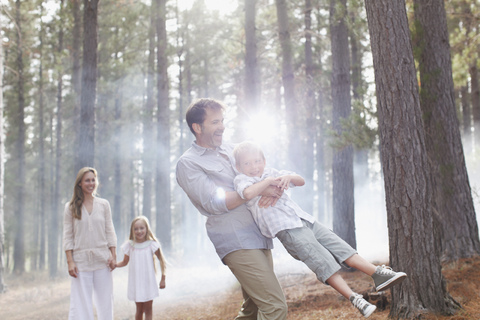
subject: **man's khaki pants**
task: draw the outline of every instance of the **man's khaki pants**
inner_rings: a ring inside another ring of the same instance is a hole
[[[287,313],[287,304],[282,289],[274,272],[272,255],[270,250],[266,249],[241,249],[233,252],[224,257],[223,261],[230,269],[240,283],[241,284],[244,302],[238,316],[234,319],[241,320],[282,320],[286,319]]]

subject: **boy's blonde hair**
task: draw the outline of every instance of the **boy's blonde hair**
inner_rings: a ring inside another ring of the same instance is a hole
[[[249,141],[244,141],[235,146],[234,150],[233,151],[233,155],[235,159],[236,163],[239,163],[242,156],[248,153],[258,153],[265,161],[265,157],[263,152],[260,146],[257,144],[253,142]]]
[[[151,229],[148,218],[144,216],[138,216],[133,219],[131,223],[130,234],[129,239],[133,241],[134,242],[136,242],[136,239],[134,230],[134,226],[137,221],[142,221],[145,223],[146,227],[146,240],[152,240],[158,242],[159,242],[151,230]],[[163,254],[161,247],[159,248],[160,256],[160,263],[162,274],[165,274],[166,268],[166,260]]]

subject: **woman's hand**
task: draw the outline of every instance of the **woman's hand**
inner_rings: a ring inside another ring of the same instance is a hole
[[[69,275],[75,278],[79,277],[78,276],[78,270],[76,265],[74,261],[73,260],[66,263],[68,263],[68,269]]]
[[[110,271],[113,271],[117,266],[116,258],[110,257],[108,260],[108,266],[110,269]]]

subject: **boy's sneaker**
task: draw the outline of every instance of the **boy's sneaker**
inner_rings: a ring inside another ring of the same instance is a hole
[[[361,312],[363,316],[367,318],[376,310],[376,306],[371,304],[364,299],[362,295],[356,293],[352,293],[351,297],[350,295],[350,300],[354,307],[355,307]]]
[[[377,266],[376,270],[372,277],[374,281],[376,291],[383,291],[390,288],[390,287],[403,281],[408,276],[403,272],[395,272],[388,266],[383,265],[381,266]]]

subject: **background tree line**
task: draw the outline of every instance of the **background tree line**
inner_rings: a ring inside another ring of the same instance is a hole
[[[175,183],[174,164],[193,139],[183,119],[187,105],[197,97],[213,97],[227,102],[227,139],[234,141],[271,134],[271,141],[263,141],[271,164],[297,171],[307,179],[302,205],[356,248],[354,187],[368,180],[372,161],[381,161],[385,183],[391,262],[413,276],[418,285],[394,288],[392,314],[408,316],[418,312],[418,306],[448,314],[456,307],[442,287],[440,262],[478,255],[480,249],[474,205],[463,154],[468,154],[477,164],[480,135],[480,89],[478,81],[479,21],[478,0],[425,1],[375,1],[343,0],[315,1],[256,0],[230,1],[232,8],[227,14],[209,8],[206,1],[196,0],[188,5],[181,1],[84,0],[28,1],[15,0],[1,4],[3,95],[1,159],[2,166],[0,216],[0,290],[4,288],[4,274],[46,270],[55,278],[65,264],[61,245],[63,206],[69,199],[76,172],[84,165],[97,167],[101,186],[99,194],[110,201],[119,242],[127,238],[130,220],[139,213],[148,216],[165,250],[180,257],[209,245],[202,232],[204,222]],[[427,270],[434,275],[424,278],[439,287],[436,293],[422,291],[422,278]],[[264,119],[251,127],[254,119]]]

